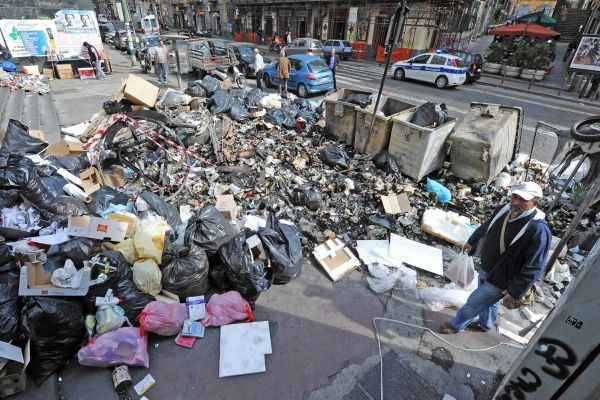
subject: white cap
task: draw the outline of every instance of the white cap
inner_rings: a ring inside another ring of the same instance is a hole
[[[511,187],[511,194],[517,195],[527,201],[528,201],[534,198],[542,198],[543,194],[542,189],[537,183],[529,181],[530,182],[524,182],[520,184],[515,185]]]

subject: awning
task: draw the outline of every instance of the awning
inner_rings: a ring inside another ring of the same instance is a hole
[[[539,12],[532,13],[516,18],[517,23],[530,23],[541,25],[545,27],[554,27],[557,23],[556,19],[549,16],[542,11],[537,11]]]
[[[498,36],[510,37],[513,36],[522,36],[534,38],[547,39],[558,37],[560,33],[553,30],[537,24],[517,23],[519,24],[507,25],[490,30],[490,34]]]

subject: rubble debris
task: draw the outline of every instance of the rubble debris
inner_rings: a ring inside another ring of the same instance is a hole
[[[0,62],[0,87],[8,87],[11,91],[22,90],[35,93],[39,95],[44,95],[50,93],[50,88],[47,81],[43,75],[32,75],[21,73],[16,73],[16,66],[8,61]]]

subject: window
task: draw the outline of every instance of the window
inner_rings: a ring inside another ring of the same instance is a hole
[[[429,53],[424,55],[421,55],[416,57],[411,60],[412,63],[417,64],[426,64],[430,57]]]
[[[429,63],[429,64],[440,65],[445,65],[446,63],[446,57],[437,55],[434,55]]]
[[[458,58],[448,58],[447,63],[448,66],[456,67],[460,68],[464,67],[464,63],[462,59]]]
[[[326,41],[325,44],[325,46],[329,47],[334,46],[334,42],[332,41]]]
[[[317,49],[321,48],[321,42],[317,40],[313,40],[312,43],[312,48],[316,48]]]
[[[329,69],[327,65],[323,60],[319,59],[320,60],[315,60],[308,63],[309,67],[309,69],[313,72],[317,73],[326,71]]]
[[[300,61],[294,60],[290,60],[291,67],[293,70],[300,71],[302,68],[302,64]]]
[[[351,43],[348,41],[344,41],[343,43],[345,47],[351,47]]]
[[[296,47],[306,47],[307,45],[305,40],[297,40],[295,46]]]

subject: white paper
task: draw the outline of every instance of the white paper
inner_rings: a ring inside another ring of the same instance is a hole
[[[52,245],[58,245],[67,242],[71,239],[64,228],[63,230],[57,230],[55,234],[49,235],[45,235],[36,237],[28,238],[30,241],[41,244]]]
[[[443,276],[443,259],[441,250],[406,238],[395,234],[391,234],[389,253],[389,258],[399,260],[407,264],[441,276]]]
[[[4,359],[11,360],[24,364],[23,354],[23,350],[18,347],[8,343],[0,341],[0,360]]]
[[[221,327],[220,342],[220,350],[219,377],[224,377],[264,372],[266,371],[265,358],[265,354],[272,354],[272,348],[271,340],[268,321],[257,322],[226,325]]]

